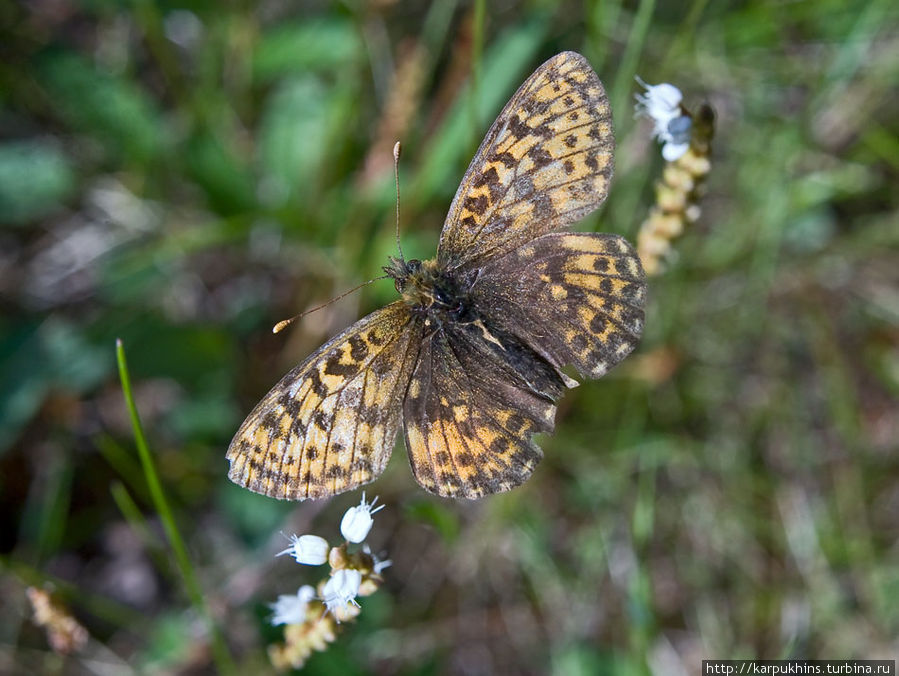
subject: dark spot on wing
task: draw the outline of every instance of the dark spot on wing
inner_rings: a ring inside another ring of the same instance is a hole
[[[314,424],[318,427],[323,430],[327,430],[330,426],[331,418],[323,411],[319,410],[314,414],[313,419]]]
[[[463,207],[467,210],[478,215],[483,215],[489,206],[489,203],[486,195],[481,194],[476,197],[470,196],[465,199]]]
[[[541,168],[551,163],[553,160],[552,156],[540,146],[535,146],[528,152],[528,156],[534,161],[536,168]]]
[[[349,338],[350,352],[350,356],[353,361],[358,362],[363,361],[368,354],[368,349],[363,340],[358,335],[354,335]]]
[[[571,346],[575,351],[579,353],[583,352],[587,345],[587,341],[584,335],[579,333],[575,334],[571,340]]]
[[[515,138],[519,140],[530,134],[532,130],[516,115],[512,115],[509,124],[509,128],[510,132]]]

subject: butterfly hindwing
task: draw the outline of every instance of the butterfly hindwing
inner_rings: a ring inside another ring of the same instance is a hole
[[[583,376],[598,378],[629,354],[638,343],[643,327],[646,286],[644,273],[637,254],[627,240],[617,235],[585,233],[553,233],[538,238],[504,256],[485,263],[471,292],[473,303],[491,313],[490,319],[531,346],[557,367],[572,363]]]
[[[481,319],[443,326],[424,340],[404,404],[405,440],[415,478],[426,490],[445,497],[475,498],[513,488],[528,479],[542,456],[542,451],[530,438],[533,433],[552,431],[555,409],[554,401],[562,394],[565,380],[545,360],[510,335],[489,328]]]
[[[564,52],[547,61],[530,76],[510,100],[490,129],[463,178],[449,211],[438,248],[438,262],[447,269],[473,264],[486,258],[498,256],[542,234],[556,230],[577,221],[593,210],[605,199],[612,173],[614,144],[609,103],[601,83],[585,58],[573,52]]]
[[[405,303],[398,301],[367,316],[331,340],[289,373],[262,399],[240,428],[231,443],[227,456],[231,463],[229,479],[255,492],[278,498],[295,500],[333,495],[372,481],[383,471],[393,447],[401,413],[401,400],[415,362],[420,340],[418,324]]]

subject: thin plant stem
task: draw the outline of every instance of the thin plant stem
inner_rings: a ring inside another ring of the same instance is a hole
[[[133,395],[122,340],[116,339],[116,354],[120,378],[135,437],[135,441],[152,501],[162,523],[165,533],[173,552],[188,595],[197,612],[207,623],[211,636],[213,655],[218,671],[222,673],[233,673],[233,665],[226,645],[210,614],[194,569],[190,561],[184,541],[178,529],[161,484],[143,432]]]

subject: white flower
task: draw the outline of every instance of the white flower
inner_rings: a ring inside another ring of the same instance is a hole
[[[349,603],[358,604],[355,600],[362,580],[362,575],[360,571],[353,569],[340,569],[335,572],[324,586],[322,599],[328,610],[335,614],[341,610]]]
[[[670,162],[679,158],[688,150],[692,123],[691,117],[685,114],[681,106],[683,95],[678,88],[670,84],[649,85],[637,76],[638,83],[646,89],[646,93],[634,95],[637,100],[636,115],[648,117],[654,121],[653,137],[663,143],[662,154],[664,159]]]
[[[367,503],[365,499],[365,494],[363,490],[362,499],[360,505],[349,508],[343,517],[340,526],[341,533],[348,542],[355,543],[360,543],[364,541],[371,529],[373,522],[372,514],[382,509],[384,505],[374,508],[378,498],[374,498],[371,503]]]
[[[310,565],[320,565],[324,563],[328,560],[328,555],[330,550],[330,546],[324,538],[314,535],[301,535],[303,536],[292,535],[290,539],[292,545],[284,550],[278,553],[278,556],[285,554],[289,554],[294,557],[298,563]]]
[[[373,571],[375,574],[379,574],[385,569],[392,566],[392,560],[388,559],[384,560],[380,560],[376,555],[372,553],[370,548],[366,543],[363,547],[363,551],[371,557],[373,561]]]
[[[271,625],[292,624],[298,624],[305,621],[306,613],[308,602],[315,597],[315,591],[313,587],[306,585],[299,589],[296,595],[280,595],[275,603],[268,605],[273,611],[273,616],[271,620]]]
[[[637,82],[646,90],[646,94],[636,94],[637,104],[636,108],[637,114],[649,117],[657,122],[662,121],[666,126],[668,121],[680,115],[680,107],[683,97],[682,93],[676,86],[666,83],[655,85],[649,85],[640,78],[636,77]]]

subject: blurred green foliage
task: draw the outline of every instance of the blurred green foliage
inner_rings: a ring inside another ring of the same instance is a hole
[[[22,141],[11,141],[0,146],[0,213],[5,224],[27,223],[52,211],[68,198],[74,187],[73,169],[66,156],[53,144],[31,139]]]
[[[210,606],[242,671],[266,670],[265,645],[280,635],[266,624],[266,602],[318,578],[273,554],[284,547],[280,530],[336,537],[340,515],[358,496],[293,506],[253,495],[227,483],[224,450],[247,410],[290,366],[363,313],[396,297],[389,282],[376,283],[272,337],[271,325],[377,275],[394,249],[391,146],[402,140],[403,246],[407,256],[430,257],[459,179],[493,117],[524,78],[545,59],[564,48],[590,58],[612,98],[618,149],[615,180],[607,204],[579,227],[634,236],[650,206],[661,163],[645,123],[633,120],[634,75],[678,85],[689,107],[708,100],[718,112],[718,131],[702,218],[678,241],[667,272],[651,281],[645,336],[640,350],[610,376],[570,392],[560,405],[556,435],[541,441],[547,457],[525,487],[472,504],[438,500],[414,485],[401,447],[371,491],[390,507],[377,516],[373,539],[394,561],[386,587],[363,602],[361,619],[307,666],[311,673],[431,673],[695,674],[702,658],[899,656],[899,347],[899,19],[890,1],[598,2],[417,3],[403,0],[333,3],[63,2],[6,4],[0,11],[0,499],[3,513],[0,672],[78,670],[98,655],[119,670],[211,671],[209,635],[191,610],[140,470],[115,370],[114,339],[123,338],[151,450]],[[87,655],[58,658],[28,618],[23,586],[49,582],[92,633]]]

